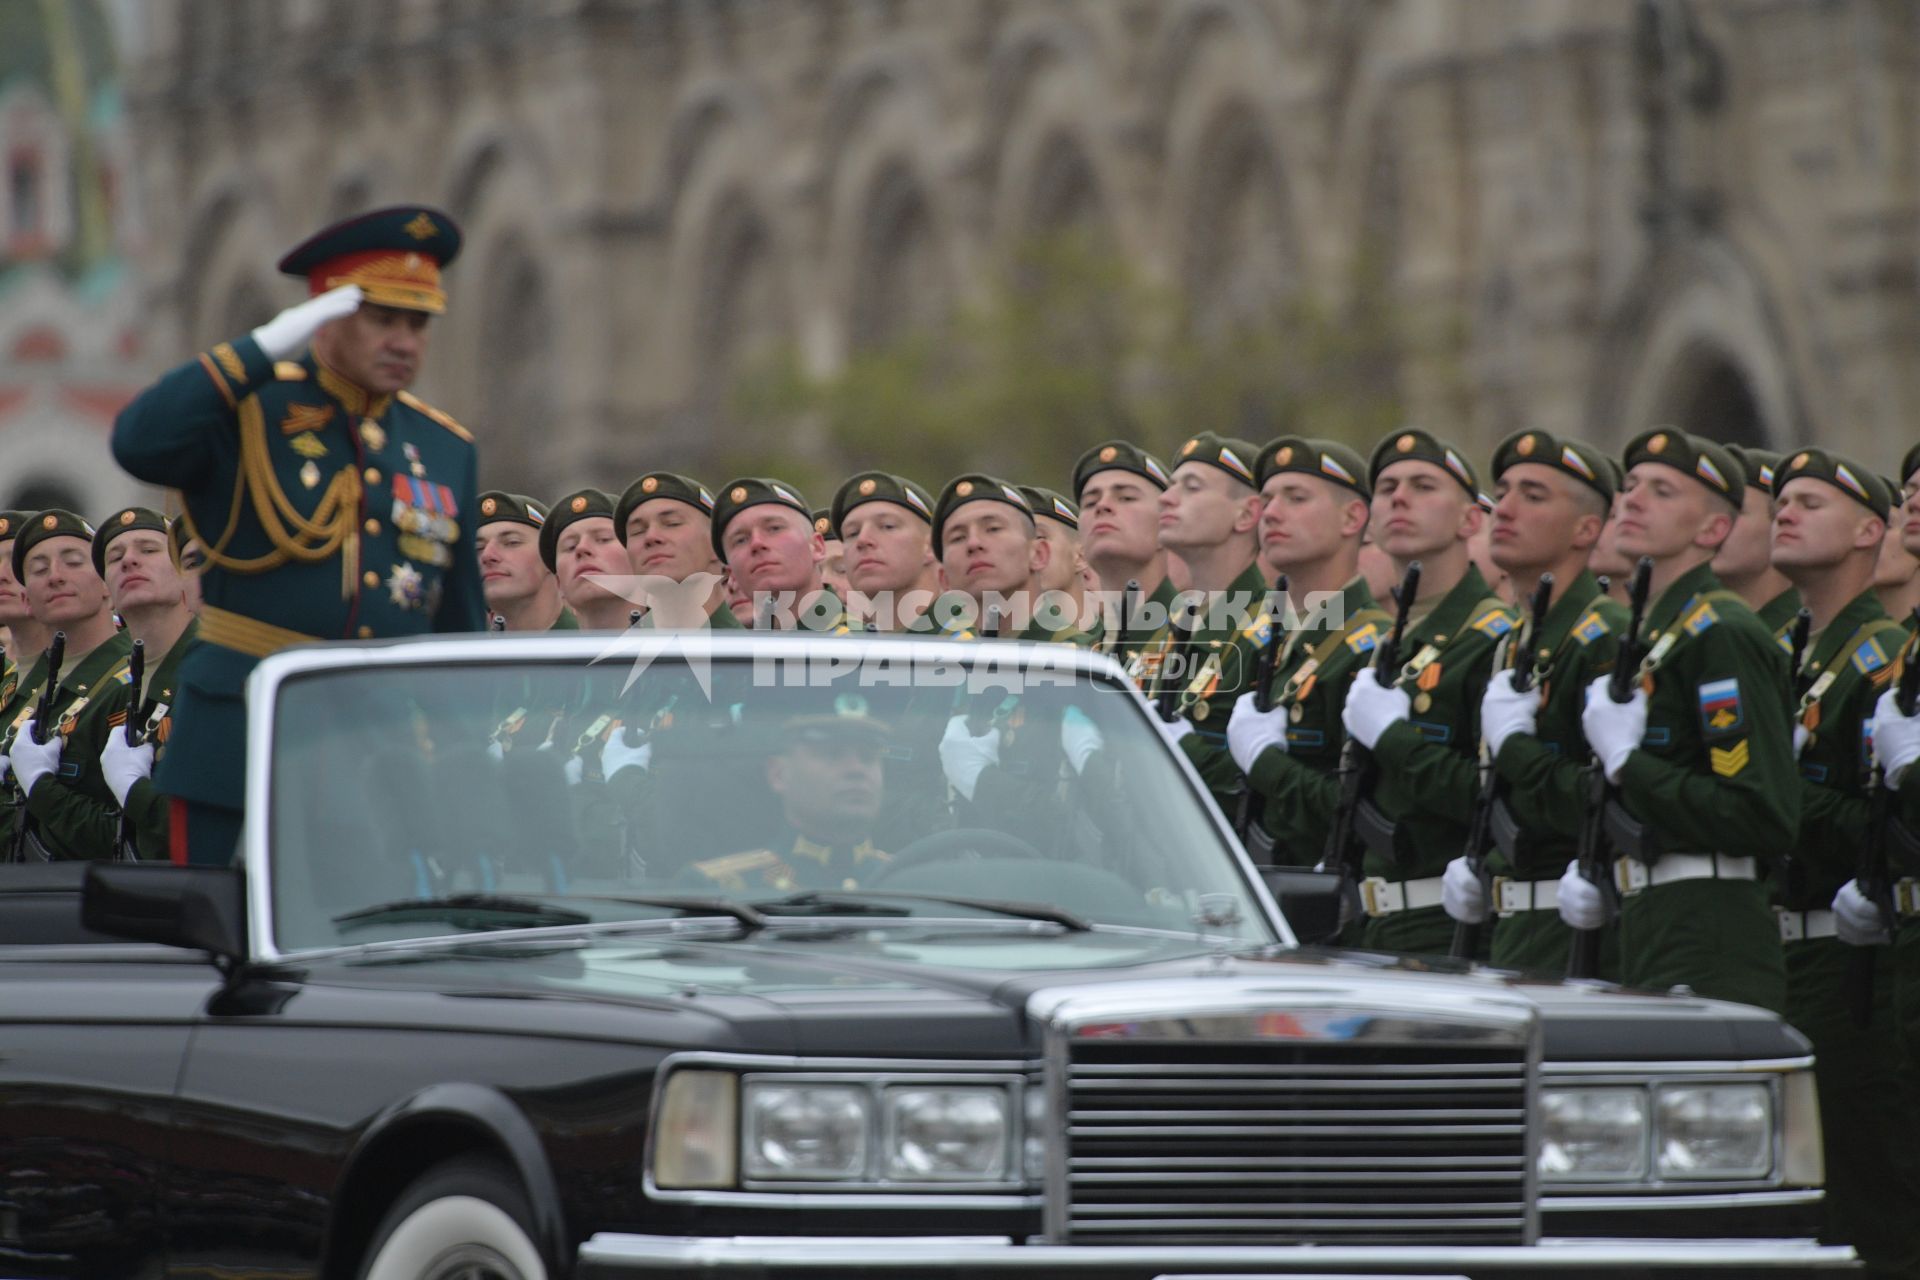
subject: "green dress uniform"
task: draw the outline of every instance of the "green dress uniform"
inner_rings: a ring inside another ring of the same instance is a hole
[[[156,771],[160,759],[164,758],[172,732],[172,711],[181,663],[198,635],[198,620],[194,620],[146,677],[143,703],[152,707],[141,729],[146,741],[154,745]],[[125,808],[127,826],[138,856],[143,859],[164,859],[170,856],[168,799],[150,777],[136,780],[128,790]]]
[[[29,718],[47,678],[47,659],[44,650],[23,674],[17,671],[10,673],[9,682],[0,692],[6,696],[0,698],[0,756],[11,750],[14,728],[24,710]],[[3,784],[6,802],[0,804],[0,858],[13,847],[18,821],[18,798],[17,791],[10,772]]]
[[[714,505],[712,525],[712,545],[717,556],[725,563],[724,535],[728,524],[743,511],[755,506],[769,504],[783,506],[798,512],[811,526],[814,521],[813,511],[797,488],[775,478],[740,477],[722,487]],[[859,628],[835,592],[823,588],[805,599],[788,602],[794,613],[795,629],[839,636],[846,636]],[[780,629],[777,615],[772,621],[772,629]],[[727,611],[724,605],[715,613]]]
[[[1143,676],[1138,661],[1139,652],[1154,639],[1173,606],[1176,592],[1170,580],[1164,576],[1143,601],[1113,602],[1110,606],[1111,625],[1103,621],[1097,629],[1088,629],[1095,639],[1099,651],[1113,656],[1139,684]],[[1158,457],[1124,440],[1107,440],[1088,449],[1077,459],[1072,476],[1072,496],[1085,517],[1084,487],[1093,476],[1106,471],[1122,471],[1145,479],[1154,489],[1164,492],[1171,483],[1170,471]]]
[[[1511,665],[1532,664],[1541,698],[1533,734],[1512,734],[1491,766],[1498,775],[1493,828],[1497,846],[1487,857],[1493,880],[1491,959],[1495,964],[1527,972],[1566,973],[1573,935],[1557,911],[1558,879],[1577,854],[1581,826],[1591,803],[1595,771],[1580,726],[1586,691],[1594,679],[1611,673],[1629,615],[1625,606],[1603,594],[1595,576],[1585,570],[1562,587],[1543,619],[1532,620],[1531,653],[1502,655]],[[1515,465],[1545,466],[1590,489],[1609,508],[1618,487],[1608,458],[1592,445],[1529,429],[1510,436],[1495,448],[1490,470],[1496,481]],[[1610,924],[1601,932],[1596,975],[1613,980],[1618,974],[1617,930]],[[1518,595],[1530,596],[1532,584],[1515,582]]]
[[[389,637],[483,629],[486,619],[473,535],[478,464],[472,436],[454,420],[409,393],[371,394],[313,356],[276,363],[248,336],[219,344],[163,376],[120,412],[111,437],[115,459],[133,477],[178,491],[189,531],[207,547],[199,641],[182,661],[174,744],[155,780],[163,791],[186,802],[190,860],[225,862],[231,855],[243,798],[246,725],[242,688],[260,657],[313,639]],[[443,213],[408,207],[374,212],[327,229],[282,259],[281,270],[309,278],[315,291],[359,283],[368,302],[426,311],[444,310],[437,269],[458,251],[458,233]]]
[[[1798,588],[1789,588],[1769,600],[1755,612],[1762,625],[1772,632],[1785,651],[1788,646],[1788,633],[1802,606],[1802,600]]]
[[[1268,749],[1255,760],[1247,781],[1265,801],[1262,819],[1276,865],[1313,867],[1323,856],[1338,798],[1340,757],[1347,737],[1341,720],[1346,691],[1354,676],[1370,662],[1375,648],[1392,623],[1388,614],[1378,607],[1363,578],[1357,576],[1343,588],[1340,611],[1309,612],[1310,623],[1289,630],[1275,667],[1273,705],[1287,711],[1286,750]]]
[[[117,632],[63,670],[52,704],[56,720],[46,731],[58,733],[63,741],[59,771],[40,780],[23,802],[24,849],[29,860],[102,860],[116,857],[120,812],[100,773],[99,758],[108,731],[124,723],[130,682],[127,660],[132,646],[124,632]],[[8,748],[36,714],[36,703],[21,709],[9,729]]]
[[[1439,902],[1439,881],[1447,865],[1463,849],[1477,791],[1478,710],[1492,670],[1495,646],[1515,628],[1515,614],[1492,591],[1476,567],[1469,570],[1402,639],[1404,663],[1394,684],[1411,696],[1411,717],[1387,727],[1371,751],[1380,771],[1372,801],[1394,827],[1392,841],[1370,844],[1364,859],[1363,903],[1370,918],[1363,937],[1371,949],[1444,955],[1450,948],[1455,925]]]

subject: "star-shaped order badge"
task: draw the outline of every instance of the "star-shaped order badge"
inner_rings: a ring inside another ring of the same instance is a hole
[[[386,582],[392,602],[397,606],[411,609],[419,606],[422,596],[423,579],[419,570],[407,562],[402,562],[394,568]]]

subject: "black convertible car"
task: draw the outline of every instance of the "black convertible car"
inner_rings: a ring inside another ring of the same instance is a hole
[[[0,897],[0,1273],[8,1276],[731,1277],[898,1275],[1254,1276],[1787,1275],[1849,1268],[1852,1253],[1813,1242],[1824,1172],[1807,1043],[1769,1013],[1705,1001],[1300,947],[1281,910],[1299,876],[1252,866],[1187,764],[1150,725],[1149,710],[1107,659],[1060,647],[648,633],[648,639],[490,636],[292,650],[263,661],[252,682],[247,834],[234,869],[124,865],[8,867]]]

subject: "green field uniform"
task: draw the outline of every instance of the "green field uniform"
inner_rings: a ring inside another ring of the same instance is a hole
[[[1502,800],[1519,830],[1512,858],[1497,848],[1488,857],[1496,876],[1493,910],[1501,911],[1504,896],[1515,910],[1499,915],[1493,930],[1491,957],[1495,964],[1528,972],[1565,973],[1573,934],[1552,905],[1520,906],[1539,892],[1532,886],[1553,886],[1576,855],[1580,828],[1591,798],[1592,766],[1580,725],[1586,692],[1593,679],[1611,672],[1628,616],[1626,607],[1601,593],[1596,577],[1585,571],[1560,594],[1533,636],[1533,652],[1521,658],[1535,663],[1542,697],[1534,735],[1516,733],[1507,738],[1493,764],[1500,776]],[[1610,924],[1601,937],[1598,976],[1611,979],[1618,974],[1617,934]]]
[[[1377,604],[1363,578],[1357,576],[1343,589],[1339,610],[1309,611],[1298,628],[1290,630],[1275,666],[1273,706],[1288,710],[1286,750],[1269,748],[1254,761],[1248,783],[1264,798],[1263,825],[1272,842],[1272,861],[1277,865],[1312,867],[1322,858],[1339,791],[1338,769],[1346,735],[1341,719],[1347,687],[1369,660],[1392,620]]]
[[[132,645],[124,632],[117,632],[63,671],[53,703],[57,731],[64,741],[58,771],[40,780],[24,801],[26,857],[30,860],[101,860],[115,857],[120,812],[100,773],[99,760],[108,729],[124,722],[130,677],[126,663]],[[23,733],[35,713],[31,704],[19,714],[16,732]]]
[[[1102,625],[1096,644],[1098,651],[1114,656],[1135,682],[1144,688],[1147,675],[1143,654],[1164,629],[1165,621],[1173,607],[1177,593],[1170,579],[1164,576],[1153,591],[1143,596],[1141,600],[1127,603],[1125,610],[1127,624],[1123,633],[1119,625],[1120,609],[1116,606],[1113,616],[1114,626]],[[1160,619],[1161,626],[1147,625],[1154,618]]]
[[[1776,867],[1775,897],[1785,914],[1784,943],[1788,1020],[1813,1042],[1828,1179],[1826,1240],[1852,1243],[1872,1265],[1920,1274],[1920,1240],[1907,1207],[1920,1200],[1920,1076],[1901,1068],[1894,1017],[1892,955],[1887,948],[1870,949],[1876,966],[1872,1020],[1866,1029],[1855,1026],[1846,976],[1856,950],[1832,935],[1829,905],[1840,886],[1855,875],[1869,828],[1870,727],[1874,704],[1891,676],[1903,633],[1869,589],[1843,609],[1810,645],[1801,678],[1812,683],[1802,701],[1800,719],[1810,732],[1799,759],[1803,802],[1799,837],[1791,859]],[[1828,936],[1806,936],[1826,926]]]
[[[1771,632],[1782,645],[1784,651],[1787,645],[1787,634],[1803,603],[1797,588],[1790,588],[1765,603],[1755,612],[1762,624]]]
[[[146,678],[143,702],[153,707],[143,727],[144,739],[154,746],[156,771],[160,759],[165,755],[172,728],[172,707],[182,660],[197,636],[197,620],[189,624]],[[170,856],[168,801],[150,777],[136,780],[128,790],[125,808],[127,825],[139,857],[145,859],[164,860]]]
[[[1642,669],[1651,684],[1646,734],[1618,771],[1618,794],[1627,812],[1648,826],[1663,851],[1755,859],[1762,872],[1792,851],[1802,808],[1789,721],[1790,702],[1784,656],[1765,625],[1701,563],[1678,578],[1648,610],[1645,638],[1651,649]],[[1778,931],[1762,881],[1727,877],[1680,880],[1640,889],[1628,883],[1620,914],[1623,981],[1655,989],[1685,984],[1699,994],[1784,1010],[1786,984]],[[1632,873],[1632,854],[1616,865],[1623,877]]]
[[[1412,953],[1445,954],[1450,948],[1455,924],[1437,901],[1437,880],[1464,846],[1477,790],[1478,710],[1491,674],[1495,645],[1515,628],[1515,613],[1494,594],[1477,568],[1470,566],[1465,575],[1403,639],[1401,675],[1394,683],[1412,698],[1411,718],[1387,727],[1372,750],[1380,771],[1372,799],[1382,815],[1396,825],[1392,849],[1368,847],[1363,866],[1376,894],[1390,900],[1410,882],[1425,882],[1434,890],[1435,905],[1396,910],[1370,918],[1363,937],[1369,948]]]
[[[1102,625],[1090,629],[1100,652],[1112,655],[1138,684],[1143,682],[1138,654],[1154,637],[1172,605],[1176,590],[1164,574],[1160,582],[1139,601],[1115,601],[1104,604]],[[1170,471],[1156,456],[1126,441],[1108,440],[1094,446],[1077,458],[1072,477],[1071,497],[1080,507],[1083,520],[1092,518],[1084,499],[1084,489],[1091,478],[1104,471],[1122,471],[1140,477],[1156,490],[1164,492],[1170,485]]]
[[[32,707],[36,704],[47,677],[47,660],[44,650],[22,675],[17,671],[10,674],[10,684],[1,691],[6,695],[0,701],[0,755],[10,751],[16,724],[20,723],[23,710],[30,717]],[[13,847],[18,818],[18,798],[17,789],[10,774],[0,786],[4,791],[4,801],[0,801],[0,858]]]

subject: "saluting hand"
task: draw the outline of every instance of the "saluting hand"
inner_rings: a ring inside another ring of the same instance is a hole
[[[353,313],[360,307],[363,295],[360,286],[350,284],[335,288],[287,309],[252,332],[252,337],[269,359],[282,360],[296,355],[305,349],[313,335],[326,323]]]

